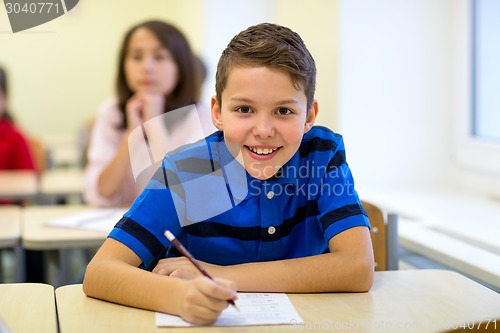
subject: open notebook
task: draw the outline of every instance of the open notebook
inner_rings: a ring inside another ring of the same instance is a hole
[[[282,293],[238,293],[238,297],[236,303],[240,311],[238,312],[233,306],[228,306],[222,313],[213,326],[239,326],[262,325],[276,325],[285,324],[292,325],[303,324],[304,322],[295,309],[286,294]],[[182,327],[195,326],[177,316],[156,312],[156,325],[159,327]]]
[[[51,226],[72,228],[89,230],[106,232],[110,232],[126,211],[124,208],[110,208],[108,209],[97,209],[81,212],[71,214],[61,217],[53,219],[47,221],[47,225]]]

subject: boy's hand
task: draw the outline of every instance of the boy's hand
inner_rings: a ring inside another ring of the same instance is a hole
[[[198,277],[187,282],[187,285],[179,309],[179,315],[185,320],[193,324],[204,325],[213,324],[222,312],[228,305],[228,299],[237,300],[237,291],[235,283],[222,279],[211,280],[206,277]]]
[[[168,276],[175,277],[187,280],[193,279],[200,276],[203,276],[199,270],[185,257],[179,257],[175,258],[171,258],[161,259],[153,270],[152,272],[155,273]],[[201,265],[211,273],[216,266],[204,262],[199,261]]]

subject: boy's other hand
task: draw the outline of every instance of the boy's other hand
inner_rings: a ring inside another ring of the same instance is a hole
[[[234,282],[222,279],[216,279],[215,281],[203,276],[187,281],[185,290],[179,308],[179,315],[185,320],[191,323],[201,325],[206,325],[213,324],[220,315],[223,310],[228,306],[228,300],[237,300],[237,288]]]
[[[203,275],[186,257],[179,257],[175,258],[171,258],[161,259],[153,270],[153,273],[175,277],[187,280],[190,280]],[[210,272],[213,270],[209,267],[216,266],[199,261],[198,261],[206,270]]]

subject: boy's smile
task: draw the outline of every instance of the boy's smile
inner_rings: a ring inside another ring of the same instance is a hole
[[[229,74],[226,84],[221,97],[221,107],[217,104],[216,99],[212,97],[212,115],[215,126],[224,132],[225,142],[232,155],[237,157],[239,162],[243,164],[248,173],[255,178],[263,180],[273,177],[283,165],[288,162],[298,149],[304,134],[313,126],[317,113],[317,101],[313,102],[309,112],[307,112],[307,99],[303,89],[297,90],[290,77],[286,72],[266,67],[233,67]]]

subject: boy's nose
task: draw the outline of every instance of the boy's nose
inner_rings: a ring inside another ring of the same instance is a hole
[[[274,136],[275,132],[273,123],[269,118],[265,117],[260,117],[254,127],[254,135],[262,138],[266,138]]]

